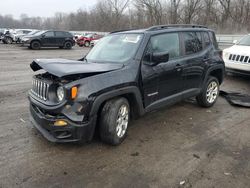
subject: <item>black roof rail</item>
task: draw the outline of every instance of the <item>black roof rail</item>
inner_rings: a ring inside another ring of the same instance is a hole
[[[178,27],[183,28],[207,28],[207,27],[202,25],[188,24],[171,24],[167,25],[159,25],[153,26],[145,30],[147,31],[151,31],[163,29]]]
[[[115,33],[128,31],[135,30],[133,29],[126,29],[122,30],[118,30],[110,32],[110,34]]]

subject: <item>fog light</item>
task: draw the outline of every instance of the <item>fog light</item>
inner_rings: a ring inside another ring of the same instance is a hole
[[[54,124],[54,126],[67,126],[67,122],[63,120],[57,120]]]

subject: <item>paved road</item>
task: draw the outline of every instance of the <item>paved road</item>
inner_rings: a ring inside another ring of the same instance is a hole
[[[76,47],[71,50],[64,50],[54,49],[34,51],[19,47],[0,44],[0,187],[51,187],[55,188],[62,187],[144,187],[220,187],[234,188],[250,186],[250,113],[248,109],[232,107],[224,99],[220,98],[215,106],[209,109],[200,108],[193,100],[180,103],[172,107],[164,108],[156,112],[148,114],[131,124],[128,137],[124,143],[116,148],[103,144],[97,139],[91,143],[82,146],[70,144],[63,145],[50,143],[41,136],[29,123],[27,92],[31,85],[31,77],[34,73],[29,69],[29,63],[35,58],[53,58],[57,57],[75,59],[81,57],[88,50]],[[227,77],[222,87],[226,90],[239,91],[250,93],[250,87],[248,78],[232,77]],[[184,185],[179,186],[181,181],[185,181]]]

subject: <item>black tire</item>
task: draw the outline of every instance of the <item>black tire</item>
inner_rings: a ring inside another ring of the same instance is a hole
[[[127,99],[123,98],[117,98],[106,102],[101,111],[101,114],[99,124],[99,133],[102,141],[109,144],[113,145],[117,145],[121,144],[126,137],[127,135],[127,130],[130,118],[130,108]],[[124,117],[120,114],[124,112],[124,114],[126,114]],[[123,111],[125,106],[127,111]],[[128,123],[122,124],[122,123],[123,121]],[[118,125],[120,121],[120,125],[122,125],[123,126],[118,126]],[[121,129],[118,128],[120,127]]]
[[[12,44],[13,43],[13,39],[10,37],[6,37],[5,42],[6,40],[6,44]]]
[[[30,45],[33,50],[39,50],[41,47],[41,45],[39,41],[35,41],[31,42],[31,45]]]
[[[218,98],[219,94],[219,83],[218,79],[212,76],[210,76],[207,81],[201,92],[196,98],[198,104],[203,107],[209,107],[213,106],[216,102]],[[214,92],[211,91],[211,95],[209,95],[214,97],[209,98],[211,97],[207,96],[209,91],[208,91],[211,86],[212,88],[216,86],[216,87],[218,87],[213,90]],[[213,86],[212,85],[212,84],[216,84]]]
[[[85,47],[89,47],[90,46],[90,42],[89,41],[85,41],[84,45]]]
[[[71,49],[73,45],[72,46],[72,42],[68,41],[67,40],[64,44],[64,49]]]

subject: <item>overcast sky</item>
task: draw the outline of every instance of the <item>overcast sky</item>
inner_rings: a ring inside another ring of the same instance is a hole
[[[0,3],[0,13],[1,15],[12,14],[15,18],[19,18],[19,16],[23,13],[27,14],[28,16],[32,16],[49,17],[54,15],[54,13],[59,12],[64,12],[66,13],[73,12],[80,8],[88,10],[89,9],[98,1],[96,0],[1,0]]]

